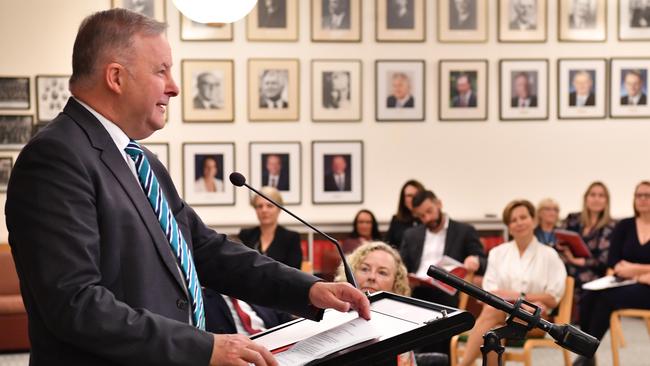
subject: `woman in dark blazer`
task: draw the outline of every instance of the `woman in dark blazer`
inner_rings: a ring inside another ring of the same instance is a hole
[[[251,204],[254,208],[260,225],[253,228],[243,229],[239,232],[238,236],[242,243],[249,247],[254,249],[265,255],[294,268],[300,269],[302,261],[302,252],[300,239],[300,235],[296,232],[288,230],[278,224],[278,218],[281,210],[269,202],[259,195],[255,195],[251,200]],[[263,187],[260,191],[283,206],[282,196],[277,189],[270,187]]]
[[[420,222],[412,215],[412,198],[418,193],[424,190],[424,186],[419,182],[415,180],[408,180],[402,187],[400,194],[397,212],[392,218],[385,238],[385,242],[398,249],[401,245],[404,232],[407,229],[416,226]]]

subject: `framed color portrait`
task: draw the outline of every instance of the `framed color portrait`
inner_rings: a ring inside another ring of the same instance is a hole
[[[500,42],[545,42],[547,38],[547,0],[499,0],[498,15],[498,38]]]
[[[325,203],[363,203],[363,141],[312,141],[312,200],[314,204]]]
[[[302,191],[301,180],[301,146],[300,142],[250,142],[249,149],[250,169],[249,174],[253,187],[259,187],[270,186],[276,188],[281,194],[285,204],[300,204]]]
[[[170,158],[169,147],[169,143],[146,142],[142,144],[142,145],[151,151],[167,170],[169,172],[170,167],[169,164]]]
[[[233,28],[232,24],[221,24],[223,23],[205,24],[196,22],[186,17],[179,12],[180,20],[180,39],[183,41],[233,41]]]
[[[165,22],[166,18],[165,11],[165,0],[112,0],[112,8],[123,8],[139,13],[148,17],[153,18],[161,22]]]
[[[361,79],[362,73],[360,60],[312,60],[312,109],[312,121],[361,121],[361,106],[362,86]]]
[[[423,121],[425,117],[425,62],[421,60],[376,60],[375,65],[375,75],[376,85],[375,89],[376,121]]]
[[[645,0],[618,0],[618,39],[624,41],[637,41],[650,40],[650,2]]]
[[[0,109],[14,110],[26,110],[30,108],[30,77],[4,77],[0,77]]]
[[[298,41],[298,0],[259,0],[247,17],[246,21],[247,29],[247,39],[250,41]]]
[[[426,37],[426,25],[425,21],[426,9],[426,0],[375,0],[376,17],[375,21],[376,29],[376,40],[380,42],[424,42]]]
[[[438,40],[441,42],[486,42],[488,37],[488,0],[438,0]]]
[[[548,89],[548,60],[542,59],[531,59],[527,60],[501,60],[499,64],[500,68],[500,120],[544,120],[548,119],[549,104]]]
[[[183,121],[188,122],[232,122],[234,118],[234,103],[233,60],[182,60],[182,99]]]
[[[70,75],[36,75],[36,81],[37,121],[50,121],[56,117],[63,109],[71,95],[68,86]]]
[[[0,155],[0,193],[6,192],[11,172],[13,165],[13,156]]]
[[[604,42],[607,38],[607,0],[558,0],[558,40],[563,41],[596,42]]]
[[[561,119],[594,119],[606,117],[607,103],[607,59],[558,59],[558,117]]]
[[[610,116],[614,118],[646,118],[650,117],[650,103],[648,103],[648,75],[650,68],[650,58],[640,58],[636,59],[628,58],[612,58],[610,64],[611,90],[610,101]]]
[[[299,117],[299,61],[295,59],[249,59],[248,64],[248,113],[250,121],[297,121]]]
[[[439,86],[439,120],[454,121],[486,120],[488,108],[487,105],[487,90],[488,77],[487,70],[488,62],[485,60],[440,60],[439,65],[439,73],[440,77]]]
[[[321,41],[328,42],[361,42],[361,0],[311,0],[311,33],[312,41],[317,42]]]
[[[32,135],[33,125],[33,117],[30,115],[0,115],[0,149],[9,150],[20,150],[28,142]]]
[[[235,194],[234,187],[229,180],[229,175],[235,171],[235,158],[234,143],[183,143],[183,176],[184,200],[193,205],[235,205]]]

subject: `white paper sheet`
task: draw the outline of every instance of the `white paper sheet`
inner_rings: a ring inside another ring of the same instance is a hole
[[[623,280],[619,280],[614,276],[605,276],[590,282],[583,284],[582,288],[586,290],[590,290],[595,291],[602,290],[610,288],[619,287],[634,284],[638,282],[633,279]]]

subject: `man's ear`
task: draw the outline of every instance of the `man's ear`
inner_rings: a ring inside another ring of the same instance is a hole
[[[104,75],[104,79],[106,84],[110,90],[118,94],[122,94],[125,80],[127,75],[127,71],[121,64],[113,62],[105,66]]]

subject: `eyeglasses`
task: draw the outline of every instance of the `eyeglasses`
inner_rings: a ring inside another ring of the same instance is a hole
[[[636,193],[635,196],[636,199],[650,200],[650,193]]]

